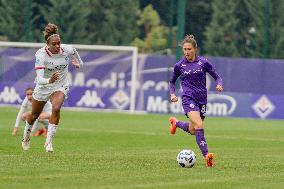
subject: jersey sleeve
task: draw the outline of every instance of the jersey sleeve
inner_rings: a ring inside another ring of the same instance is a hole
[[[73,48],[73,56],[78,60],[80,65],[83,65],[83,62],[79,54],[75,48]]]
[[[204,64],[206,72],[210,74],[215,81],[216,81],[217,85],[223,85],[223,83],[222,79],[216,71],[212,64],[206,59],[205,58],[205,62]]]
[[[14,127],[19,127],[19,126],[21,119],[22,114],[27,110],[27,105],[28,107],[27,102],[28,104],[28,99],[26,98],[25,97],[24,101],[23,101],[19,111],[17,115]]]
[[[44,57],[41,51],[40,50],[36,52],[35,57],[36,61],[35,59],[35,68],[36,70],[40,69],[44,69],[45,67],[44,61]]]
[[[170,94],[174,94],[175,92],[175,83],[178,77],[181,75],[179,67],[179,64],[175,64],[173,71],[173,74],[169,82],[169,86]]]
[[[71,45],[69,45],[63,44],[65,45],[62,45],[63,50],[70,56],[71,56],[71,60],[74,60],[72,59],[76,58],[79,64],[82,65],[83,65],[83,62],[79,54],[75,48]]]
[[[66,54],[71,55],[73,54],[73,46],[72,45],[62,44],[61,47]]]

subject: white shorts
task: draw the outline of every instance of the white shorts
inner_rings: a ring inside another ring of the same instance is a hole
[[[48,87],[40,85],[36,85],[36,86],[33,93],[33,98],[38,101],[48,101],[51,95],[52,94],[57,91],[60,91],[64,93],[65,97],[66,100],[68,97],[69,86],[50,87]]]

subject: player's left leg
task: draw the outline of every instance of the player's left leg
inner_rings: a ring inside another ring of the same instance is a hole
[[[39,119],[36,119],[33,124],[31,131],[31,136],[36,136],[37,131],[39,130],[38,125]]]
[[[208,167],[212,167],[213,165],[213,159],[214,155],[212,153],[208,153],[208,149],[205,137],[204,131],[203,120],[201,119],[200,112],[198,111],[192,111],[187,113],[188,116],[192,122],[193,127],[194,125],[195,131],[196,142],[199,147],[199,148],[202,153],[202,154],[206,161]]]
[[[53,150],[52,139],[54,138],[58,125],[60,117],[60,110],[63,103],[65,99],[65,94],[61,91],[56,91],[50,96],[50,100],[52,105],[52,113],[49,120],[49,124],[47,134],[45,145],[46,152],[53,152]]]
[[[47,112],[42,112],[34,124],[32,129],[32,133],[34,133],[34,136],[42,136],[40,135],[44,134],[45,139],[46,137],[48,125],[48,120],[50,117],[51,113]],[[38,122],[42,123],[44,126],[44,128],[39,128],[38,124],[37,124]],[[36,128],[37,130],[35,133]]]

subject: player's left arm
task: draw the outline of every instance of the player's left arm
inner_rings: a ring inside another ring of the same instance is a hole
[[[83,62],[79,54],[75,48],[73,48],[72,59],[72,63],[76,68],[80,68],[83,64]]]
[[[206,59],[204,66],[206,71],[207,72],[211,75],[212,79],[213,77],[216,82],[216,90],[219,92],[223,91],[223,83],[222,79],[218,73],[216,71],[212,64]]]

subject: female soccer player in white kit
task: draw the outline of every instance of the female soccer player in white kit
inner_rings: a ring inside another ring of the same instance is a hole
[[[30,134],[32,125],[39,116],[46,102],[50,100],[52,107],[52,112],[51,116],[49,120],[48,131],[46,141],[44,145],[46,152],[53,152],[52,140],[56,132],[60,117],[60,110],[63,103],[67,96],[69,89],[69,84],[67,76],[68,70],[68,64],[71,63],[77,68],[80,68],[83,63],[77,51],[71,45],[67,45],[61,44],[60,36],[58,33],[58,27],[55,25],[50,23],[45,26],[44,37],[46,41],[46,46],[38,50],[35,55],[36,59],[35,65],[36,73],[36,77],[35,81],[36,85],[33,95],[34,100],[32,102],[32,112],[27,118],[26,124],[23,137],[22,144],[23,150],[28,150],[30,146]]]
[[[18,112],[14,127],[12,133],[13,137],[17,135],[20,123],[21,120],[26,121],[28,115],[32,113],[31,112],[30,110],[32,105],[33,96],[32,98],[33,90],[33,88],[29,87],[25,89],[25,92],[26,96],[21,105],[19,112]],[[48,124],[48,121],[46,121],[50,118],[52,107],[50,101],[47,101],[38,119],[34,122],[31,132],[32,134],[36,130],[38,122],[39,122],[43,123],[47,128]]]

